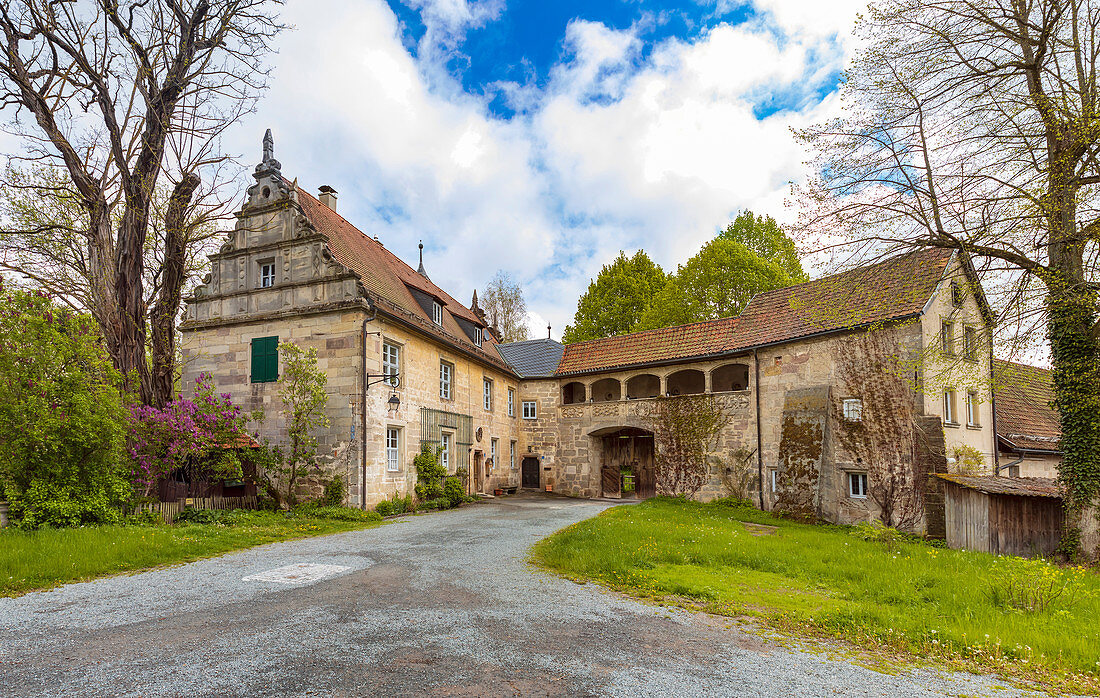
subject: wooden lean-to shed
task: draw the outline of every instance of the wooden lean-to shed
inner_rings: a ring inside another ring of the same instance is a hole
[[[1064,519],[1061,489],[1054,479],[992,476],[971,476],[940,474],[936,476],[945,481],[944,496],[947,544],[951,548],[1024,556],[1050,555],[1059,547]]]

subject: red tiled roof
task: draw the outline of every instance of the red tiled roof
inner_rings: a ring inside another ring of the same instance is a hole
[[[730,344],[738,319],[733,317],[657,329],[566,345],[558,369],[558,374],[581,373],[630,365],[705,356],[723,353]]]
[[[488,331],[483,334],[483,347],[475,347],[454,318],[458,317],[483,327],[485,323],[472,311],[412,268],[378,242],[363,233],[341,216],[299,187],[297,197],[303,211],[317,230],[327,239],[329,249],[337,261],[352,270],[361,280],[368,293],[384,301],[379,304],[384,312],[395,313],[446,343],[457,347],[505,370],[510,370],[492,346],[496,341]],[[435,297],[445,307],[443,327],[439,327],[415,299],[409,287]]]
[[[625,366],[693,358],[747,350],[757,346],[794,340],[802,337],[919,315],[941,280],[953,251],[934,248],[924,248],[871,265],[813,281],[755,296],[739,316],[588,341],[566,346],[558,370],[559,374],[585,373]]]
[[[1058,414],[1051,406],[1054,397],[1051,371],[1042,368],[994,359],[994,389],[997,436],[1017,448],[1056,451],[1060,449],[1061,430]]]
[[[989,494],[997,494],[1062,498],[1062,489],[1055,478],[1026,477],[982,476],[969,476],[949,474],[936,474],[940,478],[957,485]]]
[[[760,294],[753,298],[739,316],[736,349],[788,341],[816,334],[915,316],[921,312],[942,278],[953,251],[936,248],[923,248],[873,264],[801,284]]]

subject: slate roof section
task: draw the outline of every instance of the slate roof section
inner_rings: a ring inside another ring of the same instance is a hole
[[[564,346],[560,343],[548,338],[530,340],[500,344],[496,345],[496,349],[519,376],[525,378],[542,378],[554,376],[562,357]]]
[[[634,365],[695,358],[725,353],[733,343],[733,336],[739,318],[724,318],[685,325],[669,327],[566,345],[558,370],[559,376],[607,370]]]
[[[1057,412],[1050,406],[1054,397],[1052,373],[1047,369],[994,359],[994,390],[997,436],[1012,448],[1056,452],[1060,450],[1061,429]]]
[[[744,352],[755,347],[786,342],[814,335],[918,316],[943,278],[954,251],[936,248],[923,248],[870,265],[794,286],[760,294],[753,298],[739,316],[588,341],[566,346],[558,371],[559,375],[581,374],[632,366]]]
[[[873,264],[797,285],[760,294],[754,297],[738,317],[737,335],[732,350],[786,342],[818,334],[918,316],[943,278],[954,251],[938,248],[922,248]]]
[[[948,474],[936,474],[939,478],[960,486],[988,494],[1061,498],[1063,493],[1062,488],[1054,478],[1027,477],[981,476],[968,476]]]
[[[328,241],[328,247],[335,259],[357,275],[372,298],[383,312],[396,316],[438,339],[503,370],[511,370],[491,346],[496,341],[490,332],[483,332],[482,348],[473,344],[454,318],[459,317],[482,328],[486,324],[472,311],[384,247],[380,242],[369,237],[337,213],[300,188],[296,191],[298,202],[307,218]],[[418,290],[439,300],[445,309],[443,327],[438,326],[415,299],[409,288]]]

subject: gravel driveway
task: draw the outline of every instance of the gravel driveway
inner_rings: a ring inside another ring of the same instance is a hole
[[[0,694],[7,696],[244,696],[267,695],[322,696],[403,695],[825,696],[1016,695],[1015,691],[986,678],[921,670],[905,675],[886,675],[819,654],[783,649],[755,635],[702,616],[640,604],[590,585],[578,585],[538,571],[524,563],[530,544],[564,526],[601,512],[609,503],[523,495],[443,513],[407,518],[380,528],[265,546],[183,566],[80,584],[0,602]],[[269,570],[302,563],[327,566],[293,572],[327,575],[313,582],[301,575],[296,582],[264,581]]]

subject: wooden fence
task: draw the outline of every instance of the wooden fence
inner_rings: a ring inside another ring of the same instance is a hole
[[[173,501],[149,503],[138,507],[137,511],[149,511],[159,514],[166,523],[172,524],[181,511],[188,508],[203,510],[209,509],[224,510],[241,508],[242,509],[257,509],[259,500],[257,496],[243,496],[241,497],[215,497],[182,499]]]

